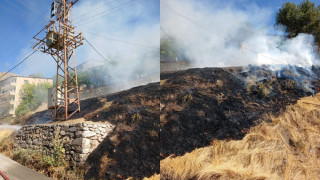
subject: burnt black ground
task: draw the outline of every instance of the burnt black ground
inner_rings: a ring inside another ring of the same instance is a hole
[[[124,91],[97,98],[90,99],[82,101],[82,105],[83,111],[73,118],[84,117],[88,120],[99,122],[107,121],[116,127],[110,134],[89,156],[86,162],[87,166],[86,179],[125,179],[129,177],[133,177],[137,179],[141,179],[160,172],[159,139],[159,83],[152,83],[147,85],[137,87]],[[95,113],[92,112],[103,105],[100,100],[104,98],[113,104],[110,107]],[[103,164],[109,164],[106,169],[101,168]],[[132,118],[139,113],[140,118]]]
[[[313,94],[300,86],[299,82],[295,82],[290,76],[276,76],[274,71],[269,70],[268,67],[252,67],[246,68],[213,68],[191,69],[183,71],[164,73],[161,74],[161,88],[160,92],[161,96],[160,131],[160,147],[161,159],[173,154],[178,155],[182,155],[195,149],[209,145],[212,140],[216,139],[220,140],[239,139],[243,138],[249,128],[258,124],[264,121],[270,121],[270,115],[277,116],[284,110],[286,106],[295,102],[300,98],[304,96],[312,95]],[[252,84],[244,80],[253,75],[258,81]],[[314,86],[319,87],[319,82],[312,78],[306,78]],[[259,89],[260,87],[268,89],[269,93],[265,96]]]
[[[209,145],[213,139],[241,139],[245,135],[249,128],[265,121],[270,121],[270,114],[277,116],[290,104],[295,103],[299,98],[311,95],[311,92],[303,88],[302,80],[313,85],[312,89],[318,92],[319,82],[316,77],[320,74],[319,68],[314,68],[311,74],[303,69],[293,68],[298,73],[293,73],[291,69],[281,70],[276,74],[267,67],[251,67],[245,68],[240,67],[230,68],[210,68],[192,69],[174,72],[161,73],[161,82],[137,87],[124,91],[81,101],[81,112],[72,117],[74,119],[78,118],[98,122],[109,122],[116,126],[109,136],[92,152],[86,162],[86,179],[125,179],[129,177],[140,179],[160,172],[159,160],[173,154],[182,155],[195,149]],[[264,87],[271,92],[264,96],[258,87]],[[250,84],[246,80],[256,77],[257,82]],[[107,102],[112,102],[112,106],[103,108]],[[132,118],[139,113],[140,118]],[[42,114],[38,113],[36,117]]]
[[[160,88],[159,83],[150,83],[150,84],[111,94],[81,101],[81,112],[74,115],[71,119],[84,118],[88,121],[99,122],[107,122],[113,124],[115,127],[103,141],[89,156],[86,161],[85,166],[86,171],[85,178],[88,179],[126,179],[130,177],[137,179],[142,179],[145,177],[149,177],[156,173],[160,173],[159,132],[159,119],[160,113],[159,109],[160,99]],[[33,122],[41,116],[48,113],[48,111],[44,111],[35,114],[25,122],[29,123]],[[113,102],[110,106],[105,107],[105,103]],[[139,114],[139,118],[133,116]]]

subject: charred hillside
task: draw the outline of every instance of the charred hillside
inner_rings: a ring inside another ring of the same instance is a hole
[[[137,87],[124,91],[97,98],[88,99],[81,102],[83,111],[74,118],[83,117],[87,120],[98,122],[108,122],[116,126],[114,129],[94,151],[89,156],[86,162],[87,166],[86,179],[125,179],[129,177],[133,177],[137,179],[141,179],[160,172],[159,160],[160,162],[159,149],[159,106],[160,102],[159,83],[152,83],[147,85]]]
[[[160,99],[160,88],[159,83],[151,83],[147,85],[135,87],[128,90],[94,98],[87,99],[81,101],[81,112],[74,115],[69,121],[53,122],[54,124],[65,123],[91,122],[102,123],[112,123],[115,127],[93,152],[88,157],[85,164],[85,175],[86,179],[126,179],[130,177],[137,179],[142,179],[145,177],[149,177],[156,173],[160,173],[159,138],[159,119],[160,113],[159,109]],[[49,118],[49,110],[36,113],[26,120],[26,124],[35,123],[39,122],[43,118]]]
[[[312,95],[317,89],[313,87],[319,87],[319,83],[316,79],[318,72],[316,67],[311,70],[295,67],[280,68],[279,70],[272,70],[267,66],[258,67],[252,66],[247,67],[190,69],[184,71],[161,73],[160,90],[161,97],[160,102],[160,107],[161,111],[160,116],[160,147],[161,159],[173,154],[182,155],[197,148],[207,146],[215,139],[239,139],[243,138],[249,128],[258,124],[264,121],[271,121],[271,116],[277,116],[284,110],[286,106],[295,102],[303,96]]]

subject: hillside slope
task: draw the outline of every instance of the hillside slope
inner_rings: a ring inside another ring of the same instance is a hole
[[[217,179],[248,179],[252,180],[275,179],[295,180],[306,179],[320,179],[320,123],[319,119],[320,115],[320,93],[313,97],[304,97],[295,104],[287,107],[284,113],[277,117],[273,117],[271,122],[267,123],[263,123],[255,127],[251,128],[247,135],[241,140],[233,140],[229,141],[223,140],[215,140],[210,146],[198,149],[179,157],[169,157],[161,161],[161,179],[198,179],[202,180]]]
[[[81,113],[76,114],[67,122],[54,122],[57,123],[73,123],[91,121],[91,122],[110,123],[116,127],[113,130],[93,152],[91,153],[86,161],[86,172],[85,177],[88,179],[126,179],[130,177],[137,179],[141,179],[145,177],[149,177],[156,173],[160,173],[160,168],[159,163],[160,159],[159,152],[159,120],[160,88],[159,83],[150,83],[150,84],[136,87],[123,91],[103,96],[88,99],[81,101]],[[37,112],[29,118],[26,123],[40,122],[44,118],[48,118],[49,111]]]
[[[161,157],[164,158],[170,155],[182,155],[195,149],[209,145],[213,139],[225,140],[232,139],[242,139],[249,128],[258,124],[271,121],[270,115],[276,116],[282,113],[286,106],[296,102],[301,97],[313,94],[304,84],[300,84],[291,77],[296,77],[298,72],[304,73],[304,69],[285,69],[278,72],[271,71],[268,67],[256,67],[240,68],[214,68],[192,69],[182,71],[166,73],[162,73],[160,84],[161,89],[160,104],[161,111],[160,116],[160,149]],[[311,75],[305,73],[304,78],[311,84],[319,84],[313,80]]]

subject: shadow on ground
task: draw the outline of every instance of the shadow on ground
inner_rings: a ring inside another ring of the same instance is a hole
[[[131,177],[138,179],[144,178],[160,172],[159,139],[159,88],[159,83],[153,83],[148,85],[138,87],[125,91],[97,98],[85,100],[81,102],[84,110],[76,116],[83,117],[87,120],[98,122],[108,122],[116,126],[115,128],[93,152],[91,153],[86,161],[87,168],[86,179],[125,179]]]

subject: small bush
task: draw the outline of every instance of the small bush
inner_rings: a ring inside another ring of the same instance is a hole
[[[141,116],[139,112],[135,113],[132,117],[131,115],[131,118],[133,122],[137,122],[141,120]]]
[[[4,154],[23,165],[27,167],[35,170],[48,176],[58,180],[82,179],[84,179],[84,168],[78,167],[80,168],[75,168],[71,169],[64,159],[64,150],[61,143],[59,139],[59,131],[55,135],[53,142],[54,146],[52,155],[43,155],[41,151],[37,151],[30,149],[26,149],[18,148],[13,152],[13,146],[14,136],[10,136],[4,139],[0,142],[0,152]]]
[[[188,105],[192,100],[193,98],[191,94],[188,94],[183,97],[184,103],[185,101]]]
[[[247,92],[250,94],[255,94],[262,98],[268,97],[268,96],[270,93],[270,91],[268,87],[261,82],[255,82],[257,83],[252,83],[247,86]]]
[[[85,172],[83,168],[75,168],[71,169],[68,165],[68,164],[61,163],[60,164],[61,160],[57,160],[57,158],[43,155],[42,154],[41,152],[29,149],[24,149],[18,148],[18,150],[13,153],[13,157],[12,159],[20,163],[25,166],[35,170],[44,174],[57,180],[83,179],[84,179],[84,172]],[[60,148],[56,148],[57,151]],[[50,157],[49,159],[47,158]]]
[[[66,166],[68,165],[66,161],[65,160],[65,148],[64,150],[63,145],[60,140],[59,131],[55,133],[55,136],[53,140],[53,153],[52,153],[49,155],[43,155],[43,160],[51,166],[57,167],[62,166]]]
[[[289,90],[294,90],[296,85],[295,81],[293,80],[287,79],[285,82],[285,88]]]

